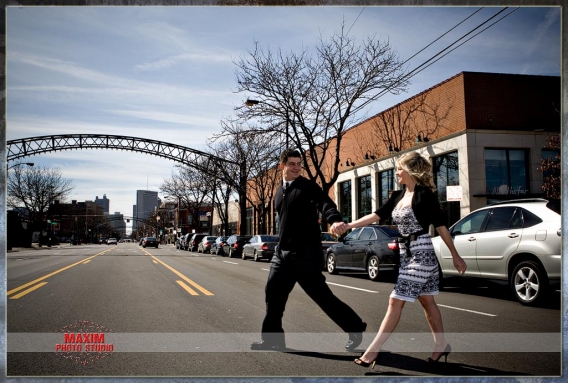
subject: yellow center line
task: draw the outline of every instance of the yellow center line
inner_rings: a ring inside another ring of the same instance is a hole
[[[71,265],[65,267],[35,280],[27,283],[18,287],[7,292],[7,295],[10,295],[16,292],[26,288],[34,284],[50,277],[63,271],[82,263],[95,257],[103,254],[110,250],[106,250],[102,252],[101,252],[90,257],[85,260],[82,260]]]
[[[204,294],[209,296],[213,296],[214,294],[204,288],[184,275],[165,263],[143,249],[141,249],[142,252],[151,257],[156,261],[160,263],[174,273],[187,282],[200,291]]]
[[[24,291],[9,298],[10,299],[18,299],[23,296],[47,284],[47,282],[42,282]]]
[[[176,282],[189,293],[194,296],[198,295],[198,293],[185,284],[183,281],[177,280]]]

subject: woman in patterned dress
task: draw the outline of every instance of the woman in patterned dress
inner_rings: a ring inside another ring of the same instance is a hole
[[[433,296],[438,294],[439,282],[438,263],[429,233],[430,224],[432,224],[450,251],[456,268],[461,274],[465,273],[467,265],[457,252],[444,221],[437,198],[433,192],[435,188],[431,171],[431,163],[415,151],[402,156],[399,160],[396,173],[400,184],[407,186],[405,190],[395,191],[386,203],[375,212],[350,223],[331,227],[335,234],[342,234],[347,230],[371,224],[381,219],[393,218],[402,236],[406,238],[405,243],[401,243],[401,259],[398,278],[389,300],[389,306],[376,337],[361,357],[355,360],[355,363],[364,367],[374,366],[380,350],[400,320],[402,310],[406,302],[414,302],[417,298],[422,305],[435,342],[434,350],[427,362],[436,362],[444,355],[446,361],[451,349],[445,338],[441,314]]]

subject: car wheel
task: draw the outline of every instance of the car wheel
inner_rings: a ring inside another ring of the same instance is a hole
[[[260,260],[256,251],[254,251],[254,261],[257,262]]]
[[[373,255],[368,259],[367,264],[367,271],[369,278],[373,281],[377,281],[379,278],[379,268],[380,264],[378,256],[374,255]]]
[[[146,245],[141,246],[144,248],[146,248]]]
[[[521,261],[514,269],[510,277],[510,287],[516,299],[523,305],[532,305],[542,300],[547,293],[548,281],[545,273],[537,263],[532,261]]]
[[[326,261],[327,270],[329,274],[336,274],[338,273],[336,265],[336,258],[334,254],[333,253],[329,253],[327,257],[327,263]]]

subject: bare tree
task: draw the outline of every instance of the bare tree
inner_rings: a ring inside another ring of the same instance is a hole
[[[278,134],[268,132],[263,135],[255,134],[249,134],[251,130],[261,130],[257,128],[245,128],[235,120],[225,120],[221,122],[223,132],[215,137],[217,155],[221,155],[233,161],[245,163],[245,176],[248,181],[246,199],[253,206],[258,218],[259,225],[255,231],[264,233],[266,229],[267,215],[270,211],[270,206],[277,183],[278,175],[276,168],[281,147]],[[230,166],[220,171],[228,187],[234,190],[239,186],[234,182],[238,179],[238,167]]]
[[[165,194],[178,197],[181,204],[186,207],[191,215],[194,222],[199,223],[199,210],[204,204],[208,202],[212,191],[211,186],[207,180],[210,175],[202,173],[195,169],[187,166],[175,165],[176,172],[172,171],[172,177],[169,179],[165,179],[163,183],[159,186],[160,191]]]
[[[63,178],[61,172],[58,168],[51,168],[44,166],[36,166],[32,168],[24,168],[20,166],[16,166],[8,172],[7,199],[7,207],[19,210],[22,217],[28,220],[36,230],[42,228],[41,224],[50,204],[57,200],[64,201],[69,198],[74,187],[71,180]]]
[[[235,63],[237,67],[236,76],[239,92],[252,93],[257,100],[253,100],[254,108],[237,108],[237,117],[246,120],[258,120],[263,128],[260,133],[274,132],[286,137],[290,146],[303,149],[303,160],[306,165],[307,176],[320,184],[325,192],[329,191],[339,176],[341,141],[346,130],[354,120],[355,113],[383,93],[389,92],[396,94],[405,89],[407,84],[401,62],[389,43],[368,36],[360,46],[350,37],[342,24],[340,31],[333,34],[329,41],[319,40],[314,57],[305,50],[299,53],[290,52],[286,54],[281,51],[274,53],[269,49],[263,49],[258,42],[248,58],[240,57]],[[324,172],[322,168],[326,162],[332,164],[331,173]],[[253,129],[252,133],[259,132]]]
[[[544,172],[544,176],[542,188],[546,197],[555,200],[559,200],[561,196],[561,163],[560,150],[561,144],[560,135],[556,135],[547,138],[547,143],[545,148],[557,153],[554,155],[547,158],[543,158],[541,161],[541,166],[539,170]]]
[[[427,93],[422,93],[415,97],[394,106],[380,113],[371,120],[372,128],[367,135],[355,133],[359,137],[355,140],[359,146],[359,152],[364,153],[368,150],[376,154],[385,153],[387,148],[396,151],[407,149],[416,144],[417,135],[421,134],[421,139],[429,139],[442,136],[449,130],[447,123],[453,103],[450,99],[443,102],[436,100]]]

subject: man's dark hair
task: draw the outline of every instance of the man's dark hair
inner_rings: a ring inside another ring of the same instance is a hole
[[[286,149],[285,151],[281,153],[280,158],[280,163],[282,164],[286,164],[289,158],[292,157],[297,158],[301,158],[301,156],[300,152],[296,149]]]

